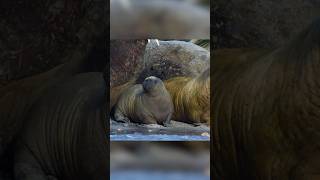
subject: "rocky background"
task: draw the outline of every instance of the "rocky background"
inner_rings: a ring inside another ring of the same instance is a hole
[[[132,77],[136,76],[143,63],[143,56],[147,42],[147,40],[111,40],[110,43],[110,87],[118,86],[123,84],[129,81]]]
[[[199,46],[193,43],[180,40],[159,41],[153,40],[148,41],[146,40],[110,40],[110,87],[112,88],[123,84],[130,81],[134,83],[142,83],[145,78],[151,76],[156,76],[164,80],[166,80],[178,76],[185,76],[194,77],[200,74],[210,66],[210,52],[206,49]]]
[[[211,24],[211,28],[213,43],[213,48],[231,48],[248,47],[271,48],[280,46],[297,34],[300,30],[304,28],[316,18],[320,18],[320,0],[280,0],[276,1],[272,0],[231,0],[227,1],[223,0],[213,0],[211,3],[211,16],[213,24]]]

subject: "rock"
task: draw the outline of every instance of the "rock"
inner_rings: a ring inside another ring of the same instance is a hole
[[[206,68],[210,66],[210,52],[203,48],[190,42],[180,41],[160,41],[152,40],[147,44],[144,56],[144,68],[141,72],[137,79],[136,83],[140,83],[147,77],[152,75],[160,78],[163,80],[178,76],[189,76],[193,77],[198,75],[202,73]]]
[[[141,71],[143,63],[143,55],[145,51],[146,40],[111,40],[110,43],[110,87],[112,88],[116,86],[122,85],[134,78],[136,74],[137,74]]]

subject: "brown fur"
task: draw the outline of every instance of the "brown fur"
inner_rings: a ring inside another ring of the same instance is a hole
[[[130,81],[126,83],[119,86],[118,86],[111,88],[110,93],[110,109],[109,111],[113,108],[117,101],[119,97],[122,93],[124,91],[130,87],[134,85],[135,84],[131,81]]]
[[[190,123],[205,123],[210,124],[210,70],[209,68],[198,77],[194,78],[188,77],[176,77],[165,81],[165,85],[169,92],[172,98],[174,105],[174,109],[173,119],[179,121]]]
[[[214,82],[213,97],[213,117],[214,121],[212,146],[213,154],[213,179],[238,180],[242,179],[251,180],[267,180],[271,179],[290,180],[320,179],[320,87],[320,21],[316,21],[295,39],[283,47],[273,51],[248,51],[241,53],[241,50],[233,54],[227,51],[214,52],[213,63],[212,77]]]

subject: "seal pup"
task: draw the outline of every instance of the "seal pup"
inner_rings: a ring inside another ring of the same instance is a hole
[[[166,89],[164,84],[161,79],[154,76],[150,76],[145,79],[142,84],[137,84],[132,86],[125,90],[119,97],[118,101],[114,107],[114,111],[113,116],[116,121],[125,122],[131,122],[145,124],[160,124],[165,126],[169,124],[170,122],[173,111],[173,105],[171,97],[169,93]]]

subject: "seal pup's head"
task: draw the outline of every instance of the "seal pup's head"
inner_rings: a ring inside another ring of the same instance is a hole
[[[161,79],[157,77],[153,76],[149,76],[151,77],[148,77],[144,80],[142,85],[145,92],[150,93],[161,91],[163,91],[163,89],[165,89],[164,85]]]

